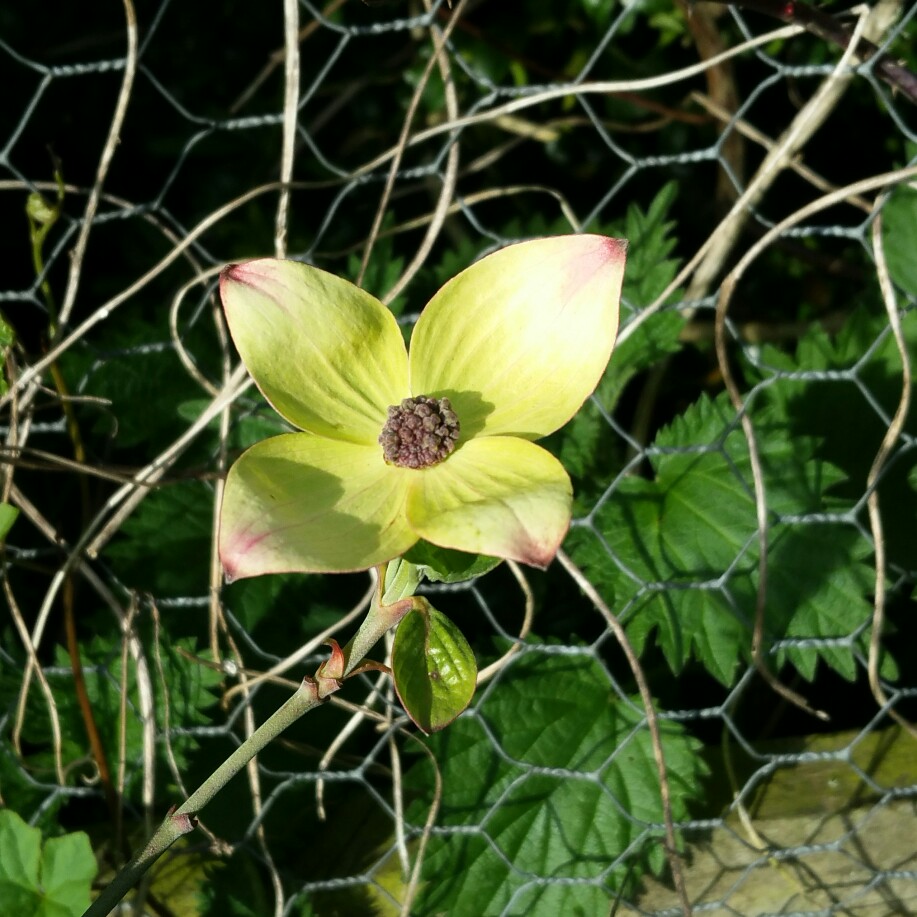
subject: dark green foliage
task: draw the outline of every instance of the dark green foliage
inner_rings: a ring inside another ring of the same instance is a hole
[[[143,726],[135,662],[129,658],[126,678],[122,678],[121,649],[105,637],[84,640],[81,651],[87,693],[109,762],[117,762],[122,735],[121,724],[122,685],[126,691],[127,708],[123,734],[125,759],[131,763],[125,793],[133,799],[142,782]],[[210,721],[207,710],[215,701],[212,692],[223,676],[195,659],[198,653],[192,640],[165,640],[158,648],[162,669],[151,651],[145,660],[155,711],[157,735],[162,735],[166,727],[183,729]],[[69,670],[69,659],[61,648],[58,652],[57,672],[48,677],[55,694],[63,741],[62,754],[65,768],[74,780],[90,762],[86,758],[86,730]],[[23,738],[34,751],[29,758],[29,767],[40,773],[52,773],[52,752],[48,744],[49,728],[47,709],[41,692],[32,687]],[[196,741],[186,733],[170,736],[170,750],[179,769],[187,768],[190,753],[196,748]],[[158,774],[173,794],[165,746],[160,742],[155,745]]]
[[[187,427],[175,407],[186,400],[200,395],[200,389],[187,374],[169,340],[167,328],[144,321],[135,321],[127,329],[117,325],[108,331],[97,350],[72,351],[65,366],[77,392],[108,403],[100,405],[94,403],[83,408],[84,422],[100,444],[107,442],[106,455],[113,448],[120,450],[142,449],[141,454],[164,448]],[[157,405],[157,410],[136,410],[138,405]]]
[[[522,654],[477,700],[475,716],[463,717],[429,743],[443,772],[443,798],[439,822],[446,830],[432,838],[424,866],[426,885],[417,914],[449,913],[452,917],[486,917],[502,913],[513,894],[525,894],[526,914],[551,916],[562,913],[599,913],[607,909],[616,891],[644,870],[659,872],[665,863],[660,839],[662,817],[656,768],[639,701],[615,692],[606,670],[589,653],[555,655],[548,650]],[[686,817],[688,803],[697,797],[704,766],[697,754],[698,746],[677,723],[661,723],[675,821]],[[408,786],[424,798],[412,808],[412,822],[419,823],[426,812],[428,766],[421,760],[407,776]],[[629,872],[615,862],[633,844],[640,850],[638,870]],[[550,891],[527,886],[536,877],[572,880]]]
[[[244,852],[240,852],[210,872],[201,896],[200,915],[210,917],[258,917],[270,911],[272,904],[269,890],[264,884],[253,859]],[[311,909],[301,912],[301,917],[311,917]]]
[[[769,642],[789,636],[813,641],[778,653],[778,660],[790,661],[806,679],[814,679],[819,658],[849,680],[856,676],[855,653],[865,651],[873,582],[868,546],[854,525],[856,498],[865,490],[865,477],[886,428],[854,379],[859,379],[879,402],[900,376],[896,350],[882,318],[861,313],[852,317],[835,342],[816,329],[800,342],[795,359],[772,347],[764,348],[759,364],[786,374],[759,391],[750,408],[763,467],[769,529],[768,578],[765,634]],[[595,530],[576,529],[571,539],[575,555],[628,622],[628,632],[639,649],[653,633],[674,672],[694,657],[721,682],[731,685],[741,660],[747,657],[757,595],[759,550],[751,468],[745,436],[725,394],[714,400],[703,397],[658,434],[650,452],[654,478],[625,477],[595,515]],[[883,480],[882,502],[894,558],[914,569],[903,535],[914,516],[914,497],[902,490],[905,470],[913,466],[913,456]],[[848,384],[793,373],[856,367]],[[835,521],[813,522],[804,517],[832,513]],[[916,324],[911,316],[904,325],[913,343]],[[895,672],[892,660],[886,659],[887,675]]]
[[[208,587],[208,559],[210,555],[213,518],[213,491],[208,485],[194,480],[164,486],[150,494],[126,522],[106,553],[121,581],[130,588],[142,590],[165,596],[205,595]]]
[[[772,401],[790,436],[810,435],[818,439],[818,454],[842,471],[845,481],[834,490],[836,496],[858,501],[865,492],[869,472],[902,394],[902,368],[898,348],[884,313],[862,309],[855,311],[834,338],[815,328],[800,341],[794,357],[770,347],[764,348],[759,363],[768,376],[776,374],[779,381],[767,388],[767,398]],[[914,451],[900,446],[891,455],[882,475],[878,490],[890,562],[914,575],[917,565],[910,543],[917,508],[917,500],[907,485],[907,477],[917,461]],[[917,312],[911,310],[901,317],[906,353],[917,354]],[[912,436],[917,432],[917,415],[912,409],[903,429]],[[806,378],[806,372],[834,372],[838,375],[826,379]],[[864,506],[857,517],[864,525],[868,525]]]
[[[596,533],[577,530],[575,555],[586,567],[592,580],[609,591],[628,624],[628,632],[639,651],[653,630],[670,665],[677,673],[693,655],[722,683],[731,684],[740,660],[749,646],[757,573],[756,519],[747,444],[725,395],[713,401],[703,398],[657,436],[653,451],[654,480],[626,477],[596,515]],[[782,594],[771,594],[768,635],[772,638],[785,634],[790,625],[800,637],[848,637],[868,618],[870,607],[861,597],[868,579],[856,553],[856,532],[844,542],[831,530],[826,536],[816,528],[788,524],[771,530],[772,545],[791,548],[769,554],[769,580],[776,593],[778,582],[786,585]],[[826,510],[824,491],[842,478],[837,469],[814,458],[814,442],[801,438],[785,440],[775,434],[780,424],[761,419],[761,457],[771,513],[797,516]],[[852,594],[836,592],[832,583],[840,573],[854,578],[862,570]],[[813,550],[820,544],[824,565],[806,566],[804,549]],[[815,655],[804,671],[811,678]],[[844,673],[851,677],[849,651]]]

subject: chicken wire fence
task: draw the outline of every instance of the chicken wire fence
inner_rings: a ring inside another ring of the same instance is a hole
[[[732,8],[586,2],[534,5],[308,2],[201,9],[126,1],[121,9],[6,8],[0,15],[0,158],[6,274],[0,295],[7,333],[3,498],[20,511],[4,549],[2,803],[48,833],[89,830],[105,884],[120,859],[323,659],[322,640],[351,633],[371,582],[364,576],[271,578],[223,587],[212,538],[221,474],[244,445],[284,428],[244,379],[222,324],[214,278],[227,261],[273,253],[303,259],[358,282],[390,304],[407,330],[435,287],[479,256],[520,238],[581,230],[626,234],[631,241],[616,369],[569,429],[548,441],[576,481],[575,518],[561,558],[545,573],[507,566],[471,582],[425,590],[472,638],[484,675],[471,709],[423,751],[384,678],[363,676],[268,750],[202,814],[202,828],[164,857],[139,907],[152,914],[546,913],[901,914],[917,912],[913,720],[914,426],[905,419],[914,341],[914,105],[882,63],[908,68],[914,7],[890,1],[830,19],[854,36],[846,50],[800,27],[793,6],[777,10],[788,23]],[[603,610],[627,626],[659,720],[683,886],[680,897],[667,856],[659,777],[637,681]],[[886,55],[855,53],[871,40]]]

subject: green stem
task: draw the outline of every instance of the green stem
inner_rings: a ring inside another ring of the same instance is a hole
[[[419,584],[421,578],[415,565],[399,558],[379,568],[378,585],[370,608],[357,633],[343,650],[346,663],[343,675],[351,673],[383,635],[396,626],[417,601],[413,594]]]
[[[82,917],[106,917],[136,884],[158,858],[180,837],[191,832],[195,827],[197,814],[269,743],[307,712],[323,703],[325,698],[340,687],[340,680],[324,677],[305,679],[292,697],[260,726],[177,808],[170,812],[142,850],[116,876],[84,913]],[[419,582],[416,567],[398,559],[379,569],[379,585],[367,615],[357,633],[342,652],[346,661],[344,676],[356,668],[379,639],[401,619],[418,601],[412,594]]]
[[[83,917],[106,917],[134,886],[160,856],[181,836],[191,832],[196,824],[196,816],[237,773],[270,742],[304,714],[323,702],[315,682],[305,678],[296,693],[289,699],[224,761],[181,806],[169,813],[147,844],[116,876],[84,913]]]

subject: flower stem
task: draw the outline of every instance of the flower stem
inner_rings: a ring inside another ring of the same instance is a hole
[[[171,810],[146,845],[116,876],[84,913],[82,917],[106,917],[166,850],[180,837],[191,832],[197,824],[197,814],[270,742],[306,713],[323,703],[326,698],[340,687],[340,680],[320,676],[316,678],[304,678],[296,692],[262,724],[177,808]],[[412,595],[420,580],[415,566],[399,559],[379,569],[379,584],[367,615],[356,634],[342,652],[345,660],[344,677],[355,669],[384,634],[398,623],[417,601]],[[339,659],[342,651],[335,650]]]
[[[343,650],[346,661],[345,675],[351,673],[383,635],[397,625],[407,612],[413,608],[416,600],[413,594],[419,584],[421,578],[415,565],[398,558],[378,568],[378,582],[376,592],[366,616],[356,634]]]

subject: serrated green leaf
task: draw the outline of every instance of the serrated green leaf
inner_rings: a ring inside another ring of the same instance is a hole
[[[110,401],[110,406],[101,412],[97,404],[81,409],[88,430],[102,439],[112,440],[118,448],[130,448],[143,444],[148,450],[164,447],[182,433],[186,425],[173,409],[175,405],[200,394],[200,386],[187,374],[168,337],[168,330],[135,318],[131,323],[113,326],[103,344],[95,343],[99,350],[92,353],[73,348],[62,357],[62,368],[70,384],[83,395]]]
[[[432,582],[459,583],[482,575],[494,569],[501,563],[503,559],[480,555],[476,555],[445,548],[420,540],[404,555],[404,559],[418,567],[421,574]]]
[[[853,527],[803,525],[781,526],[774,530],[769,553],[767,621],[773,635],[799,639],[837,639],[851,636],[871,618],[872,605],[866,598],[872,587],[872,576],[864,561],[869,548]],[[815,679],[817,663],[820,659],[850,682],[857,676],[857,665],[850,646],[826,644],[816,651],[802,647],[791,647],[778,654],[778,664],[788,660],[809,682]],[[752,585],[751,579],[737,585],[736,596],[746,604],[754,601],[752,594],[741,595],[743,588]],[[892,678],[897,674],[893,665],[882,674]],[[861,640],[858,646],[865,649],[865,641]]]
[[[607,412],[613,411],[627,383],[638,373],[651,367],[669,354],[677,352],[681,347],[679,338],[685,320],[678,312],[662,311],[651,316],[615,349],[607,370],[596,391],[596,395]]]
[[[213,491],[206,485],[197,481],[185,481],[158,489],[149,495],[126,521],[105,552],[122,582],[129,588],[164,596],[180,596],[206,593],[213,522]]]
[[[610,428],[602,413],[612,414],[628,383],[638,374],[655,365],[667,355],[678,351],[682,347],[679,338],[685,320],[677,312],[663,311],[653,315],[639,326],[634,333],[617,346],[594,395],[600,406],[590,399],[561,433],[558,455],[564,465],[574,477],[583,478],[604,476],[603,470],[596,467],[597,460],[606,462],[615,455],[615,445]]]
[[[655,300],[675,278],[679,265],[679,260],[668,258],[678,242],[672,233],[676,224],[667,218],[678,192],[678,184],[672,180],[662,187],[645,212],[637,204],[631,204],[628,209],[622,235],[629,240],[627,273],[624,286],[624,298],[633,305],[644,306]],[[677,300],[677,292],[672,296]]]
[[[143,755],[143,724],[136,703],[138,689],[134,664],[129,661],[126,677],[122,678],[121,652],[109,637],[99,636],[81,641],[80,653],[88,699],[93,711],[100,738],[110,761],[117,761],[122,753],[128,762],[141,762]],[[156,724],[161,732],[176,722],[188,727],[210,722],[207,710],[215,701],[212,689],[224,679],[222,673],[207,666],[205,654],[197,652],[193,641],[160,633],[159,655],[162,671],[150,661]],[[70,660],[64,647],[57,647],[54,671],[48,676],[56,701],[63,739],[62,754],[64,765],[78,780],[86,761],[84,721],[72,680]],[[35,771],[53,767],[53,751],[49,745],[50,728],[46,706],[38,696],[30,697],[23,733],[24,740],[33,750],[29,763]],[[161,767],[156,767],[163,780],[168,779],[169,763],[173,761],[180,768],[186,767],[191,751],[197,748],[197,738],[185,732],[171,737],[168,749],[157,744]],[[128,798],[143,785],[143,769],[131,768],[125,793]],[[121,682],[126,686],[128,702],[124,719],[121,713]]]
[[[29,827],[17,813],[0,810],[0,913],[17,917],[77,917],[89,906],[91,884],[98,870],[87,835],[81,831],[48,840],[42,850],[40,829]]]
[[[392,653],[392,670],[397,693],[407,713],[421,730],[428,734],[444,729],[466,708],[474,694],[477,669],[473,652],[459,629],[444,615],[423,599],[419,599],[423,610],[415,609],[408,613],[397,628]]]
[[[731,684],[742,658],[748,658],[758,577],[757,525],[747,444],[725,394],[714,401],[703,397],[657,436],[654,446],[655,481],[622,478],[614,494],[595,515],[595,533],[580,528],[571,537],[571,550],[596,584],[613,593],[638,651],[652,634],[675,673],[693,656],[724,684]],[[766,619],[767,637],[845,638],[856,632],[869,617],[867,568],[862,565],[863,548],[855,529],[822,528],[779,522],[771,526],[768,565],[769,598]],[[785,434],[785,422],[774,409],[764,408],[754,416],[770,511],[779,515],[796,516],[825,510],[825,492],[844,479],[839,470],[815,456],[815,440]],[[846,677],[852,677],[854,647],[849,644],[813,644],[794,648],[783,656],[810,679],[820,658]]]
[[[423,894],[417,914],[449,913],[450,917],[485,917],[504,913],[512,898],[514,912],[536,917],[554,917],[559,913],[604,914],[617,890],[644,870],[661,866],[661,806],[655,764],[640,705],[613,692],[607,673],[591,654],[555,656],[532,652],[517,657],[497,684],[478,704],[476,717],[464,717],[431,743],[444,778],[439,832],[432,840],[425,860]],[[699,779],[706,770],[697,753],[699,744],[686,736],[678,723],[662,723],[664,753],[669,771],[674,818],[685,818],[688,801],[700,795]],[[636,844],[641,850],[634,873],[609,869],[609,863]],[[526,893],[534,878],[565,883],[551,894]],[[408,774],[407,783],[415,790],[423,786],[427,765],[421,763]],[[526,908],[519,910],[518,893],[525,893]],[[412,812],[420,819],[425,810],[419,803]]]
[[[819,456],[843,472],[846,481],[833,488],[830,496],[841,510],[860,500],[866,491],[869,472],[901,395],[902,369],[898,348],[883,311],[872,313],[863,307],[852,314],[834,337],[815,327],[800,340],[794,355],[770,347],[762,348],[760,364],[770,370],[794,375],[772,379],[763,395],[772,410],[784,418],[785,437],[807,436],[817,438]],[[878,494],[889,564],[917,573],[917,559],[912,548],[912,531],[917,512],[917,496],[906,480],[917,460],[917,454],[904,448],[888,462],[879,479]],[[906,352],[917,353],[917,311],[910,309],[900,316]],[[903,433],[917,436],[917,411],[909,412]],[[848,371],[847,377],[825,379],[809,373]]]

